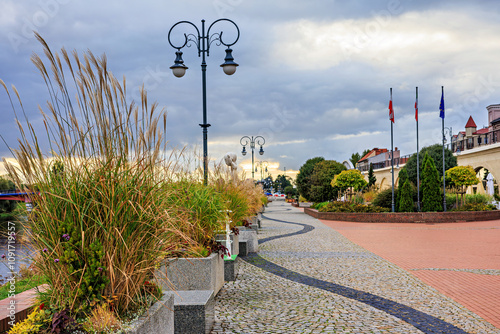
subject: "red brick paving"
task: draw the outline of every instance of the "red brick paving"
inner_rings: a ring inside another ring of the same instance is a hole
[[[324,224],[334,229],[355,243],[404,269],[424,282],[463,305],[495,326],[500,328],[500,276],[448,270],[424,270],[430,268],[453,269],[491,269],[500,270],[500,221],[428,224],[360,223],[321,220]]]

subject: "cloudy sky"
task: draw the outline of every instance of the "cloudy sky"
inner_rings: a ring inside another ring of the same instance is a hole
[[[147,0],[138,1],[54,0],[2,0],[0,6],[0,77],[8,85],[14,84],[20,92],[25,109],[35,125],[39,117],[38,105],[44,106],[48,96],[44,83],[30,59],[32,52],[42,54],[41,46],[31,32],[37,30],[54,51],[64,47],[81,53],[89,49],[96,55],[106,53],[110,69],[118,77],[126,76],[131,98],[136,98],[143,82],[150,98],[168,111],[168,139],[172,147],[202,147],[201,67],[201,62],[194,47],[184,49],[184,60],[189,69],[183,79],[175,78],[169,69],[176,56],[167,39],[168,30],[178,21],[189,20],[201,28],[202,18],[209,24],[221,17],[232,19],[240,29],[240,40],[233,46],[235,61],[241,65],[233,76],[226,76],[219,67],[225,55],[224,47],[213,44],[207,62],[209,153],[212,159],[218,160],[227,152],[237,152],[239,164],[249,163],[249,155],[241,157],[240,137],[262,135],[266,139],[264,157],[257,156],[282,172],[286,168],[288,176],[308,159],[317,156],[341,162],[350,158],[351,154],[365,149],[390,147],[390,124],[388,117],[389,88],[393,87],[393,100],[395,112],[394,143],[404,155],[416,152],[414,108],[415,86],[419,87],[419,123],[421,148],[441,141],[439,110],[441,86],[445,87],[446,118],[444,126],[452,127],[454,133],[461,131],[471,114],[479,128],[487,124],[486,106],[500,103],[500,0],[426,0],[365,0],[361,1],[321,0],[296,1],[286,0],[191,0],[175,1]],[[13,113],[4,91],[0,95],[0,133],[11,147],[16,147],[17,134]],[[223,34],[228,41],[236,36],[234,27],[218,23],[212,29]],[[172,31],[176,42],[193,29],[186,25]],[[10,156],[6,145],[0,143],[0,156]]]

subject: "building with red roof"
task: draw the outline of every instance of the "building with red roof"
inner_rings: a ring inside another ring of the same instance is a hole
[[[472,116],[470,116],[465,126],[465,131],[460,131],[457,135],[453,135],[451,140],[452,142],[452,152],[459,152],[498,142],[500,138],[500,104],[487,106],[489,125],[478,130],[475,122]]]

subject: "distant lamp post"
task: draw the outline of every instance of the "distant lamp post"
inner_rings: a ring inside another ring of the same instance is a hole
[[[254,152],[256,145],[256,144],[260,146],[259,154],[262,155],[264,154],[263,145],[265,144],[265,140],[264,137],[260,136],[255,136],[257,137],[251,136],[252,137],[247,136],[243,136],[240,140],[240,143],[243,147],[242,152],[241,152],[243,156],[245,156],[247,152],[246,150],[246,146],[249,145],[252,152],[252,180],[254,177],[254,171],[255,173],[254,166]]]
[[[170,67],[174,76],[179,78],[184,76],[188,68],[183,62],[181,49],[195,45],[198,52],[198,56],[203,58],[201,66],[202,72],[202,94],[203,116],[203,123],[199,125],[203,130],[203,176],[205,186],[208,180],[208,149],[207,145],[208,137],[208,128],[211,125],[207,123],[206,72],[206,56],[209,56],[210,47],[215,41],[215,45],[224,45],[227,49],[224,63],[220,65],[223,69],[224,73],[231,75],[235,73],[238,64],[234,62],[231,46],[235,44],[239,39],[240,33],[238,26],[231,20],[222,18],[214,21],[205,32],[205,20],[201,20],[201,33],[196,25],[188,21],[180,21],[172,26],[168,34],[168,41],[173,48],[177,49],[174,64]],[[237,33],[235,40],[231,43],[227,43],[223,41],[222,36],[223,32],[215,33],[210,32],[213,26],[220,21],[226,21],[232,23],[236,29]],[[196,34],[190,33],[188,34],[184,33],[184,43],[177,45],[172,44],[171,35],[174,28],[181,24],[187,24],[192,26],[196,30]]]
[[[266,161],[259,161],[255,164],[258,165],[260,168],[261,176],[261,180],[263,180],[263,171],[265,170],[266,173],[268,173],[268,162]],[[258,171],[258,167],[256,165],[255,170],[256,173]]]
[[[450,147],[449,147],[452,152],[453,152],[452,141],[453,136],[452,127],[444,127],[443,136],[444,137],[446,133],[448,133],[450,137]],[[444,142],[446,143],[446,138],[444,138]]]

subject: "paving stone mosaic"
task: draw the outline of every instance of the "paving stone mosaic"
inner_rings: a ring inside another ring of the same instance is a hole
[[[500,333],[498,329],[457,303],[443,295],[396,266],[354,244],[335,231],[284,203],[272,202],[263,215],[262,228],[259,234],[259,253],[248,256],[242,261],[237,281],[226,283],[216,299],[214,333]]]

